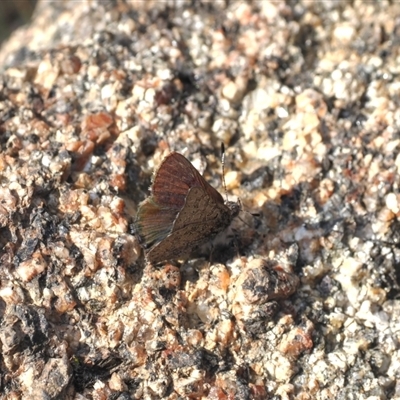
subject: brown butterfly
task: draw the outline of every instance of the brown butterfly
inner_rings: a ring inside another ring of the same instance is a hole
[[[147,261],[154,264],[187,256],[200,245],[205,243],[229,226],[232,220],[239,214],[241,207],[238,202],[224,201],[220,193],[210,186],[191,163],[181,154],[173,152],[163,160],[154,177],[151,189],[151,195],[139,205],[136,222],[136,230],[145,251]]]

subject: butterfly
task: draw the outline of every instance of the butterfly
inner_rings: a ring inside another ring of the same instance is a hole
[[[228,227],[233,219],[239,214],[241,207],[239,202],[225,201],[219,192],[213,188],[184,156],[176,152],[171,152],[162,162],[155,174],[151,188],[151,195],[139,205],[135,226],[140,242],[144,248],[147,261],[153,264],[185,257],[189,255],[199,246],[211,240],[214,236]]]

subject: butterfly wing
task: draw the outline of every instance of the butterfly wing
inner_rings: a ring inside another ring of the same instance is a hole
[[[151,196],[140,204],[137,215],[136,224],[137,232],[142,242],[146,248],[150,249],[159,242],[163,241],[172,230],[175,220],[185,204],[186,198],[189,191],[192,187],[197,187],[204,191],[204,196],[210,196],[215,202],[223,205],[223,198],[217,191],[208,184],[200,174],[186,158],[180,154],[173,152],[168,155],[163,161],[155,174],[151,190]]]
[[[185,204],[175,220],[171,233],[159,243],[154,245],[146,255],[148,261],[152,263],[156,263],[167,260],[179,258],[189,254],[197,247],[206,241],[211,240],[213,236],[223,230],[230,224],[232,217],[229,208],[220,202],[215,202],[213,198],[206,195],[203,189],[199,187],[194,187],[189,190],[186,196]]]
[[[170,232],[177,215],[179,211],[163,208],[155,203],[153,197],[150,197],[140,204],[137,214],[136,221],[136,230],[140,238],[141,243],[146,248],[150,248],[155,244],[163,240]]]
[[[215,189],[206,182],[202,176],[184,156],[178,153],[174,152],[168,155],[163,161],[155,175],[154,181],[152,187],[152,195],[156,203],[161,205],[165,205],[172,208],[181,210],[185,203],[186,197],[190,189],[194,187],[201,187],[206,193],[206,195],[211,196],[215,202],[219,202],[223,204],[223,198]]]

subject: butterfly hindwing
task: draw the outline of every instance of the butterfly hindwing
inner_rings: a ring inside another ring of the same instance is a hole
[[[219,232],[226,228],[231,221],[229,209],[223,204],[217,203],[210,197],[204,195],[204,191],[201,188],[195,187],[190,189],[187,195],[185,204],[175,221],[172,231],[163,241],[151,248],[147,255],[147,259],[151,262],[156,263],[165,260],[176,258],[180,256],[189,254],[200,245],[210,240]]]
[[[136,229],[139,235],[141,243],[147,248],[150,248],[164,239],[170,232],[177,214],[180,211],[163,208],[154,203],[154,199],[150,196],[141,204],[137,214]]]

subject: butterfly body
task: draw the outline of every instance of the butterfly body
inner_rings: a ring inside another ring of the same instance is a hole
[[[140,239],[145,248],[146,258],[148,262],[155,264],[164,261],[181,258],[189,255],[199,246],[210,240],[217,234],[227,228],[233,219],[240,211],[240,203],[232,202],[225,202],[219,192],[209,185],[200,174],[186,158],[179,153],[173,152],[164,159],[154,177],[150,197],[140,204],[137,216],[136,227]]]

